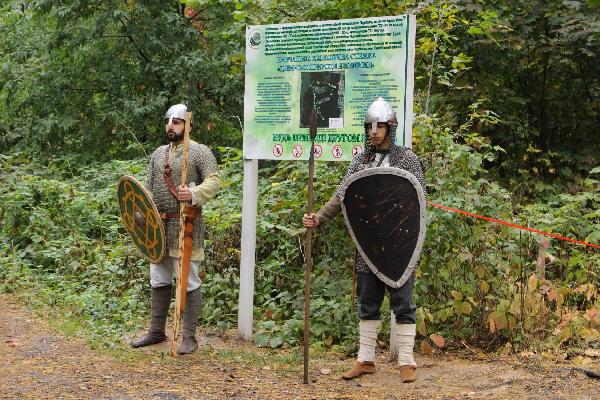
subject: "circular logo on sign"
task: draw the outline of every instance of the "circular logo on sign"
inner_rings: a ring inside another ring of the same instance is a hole
[[[276,144],[273,148],[273,153],[276,157],[280,157],[283,153],[283,146],[280,144]]]
[[[250,47],[255,49],[259,47],[262,42],[262,35],[260,31],[261,30],[253,30],[249,33],[248,38],[248,42],[250,46]]]
[[[355,145],[352,150],[353,157],[354,156],[355,156],[359,154],[362,150],[362,147],[359,145]]]
[[[294,157],[300,157],[302,154],[302,146],[298,144],[293,145],[292,154]]]
[[[340,158],[343,154],[342,147],[339,145],[334,145],[332,148],[332,154],[334,158]]]
[[[314,157],[316,158],[320,158],[322,154],[322,149],[321,145],[315,145],[314,148]]]

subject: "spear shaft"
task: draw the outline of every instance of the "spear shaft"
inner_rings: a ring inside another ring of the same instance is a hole
[[[303,383],[308,385],[309,350],[310,307],[310,290],[312,263],[312,228],[307,228],[305,247],[305,306],[304,329],[304,376]],[[309,176],[307,188],[308,198],[307,211],[308,215],[312,214],[314,198],[313,193],[314,163],[314,143],[317,129],[316,122],[316,113],[314,107],[310,119],[310,131],[311,145],[309,158],[308,162],[309,166]]]

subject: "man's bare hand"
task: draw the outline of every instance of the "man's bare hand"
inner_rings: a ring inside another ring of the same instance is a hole
[[[179,201],[191,201],[192,199],[192,191],[186,186],[180,186],[178,189],[178,197],[177,197]]]
[[[315,213],[311,213],[310,215],[306,214],[303,215],[302,221],[303,225],[307,228],[315,228],[319,226],[320,225],[320,221],[318,217],[317,217]]]

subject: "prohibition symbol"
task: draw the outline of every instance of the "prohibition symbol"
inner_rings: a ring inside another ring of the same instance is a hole
[[[334,158],[339,158],[341,157],[343,153],[342,148],[340,145],[334,145],[332,148],[332,154]]]
[[[315,158],[320,158],[322,154],[322,149],[321,145],[318,145],[318,144],[314,146],[314,153],[313,153]]]
[[[273,153],[276,157],[280,157],[282,155],[283,151],[283,146],[280,144],[276,144],[273,148]]]
[[[353,156],[355,156],[361,152],[362,151],[362,147],[359,145],[355,145],[352,150],[352,151]]]
[[[293,145],[292,154],[294,157],[300,157],[302,154],[302,146],[298,144]]]

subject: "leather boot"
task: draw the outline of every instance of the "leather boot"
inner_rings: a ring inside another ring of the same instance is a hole
[[[397,330],[398,352],[398,362],[400,369],[400,376],[403,383],[414,382],[417,378],[416,367],[416,363],[414,359],[413,352],[416,330],[416,324],[397,324],[396,332]]]
[[[198,349],[198,344],[196,338],[196,329],[198,324],[198,320],[202,309],[201,304],[202,298],[201,287],[187,293],[185,309],[183,315],[183,324],[181,344],[178,350],[178,354],[189,354],[194,352]]]
[[[160,287],[151,289],[151,322],[149,330],[145,335],[138,339],[131,342],[132,347],[137,348],[160,343],[165,341],[167,337],[165,334],[165,326],[168,313],[170,307],[172,292],[172,284]]]
[[[356,361],[353,366],[349,371],[342,375],[342,379],[349,380],[354,379],[366,374],[373,374],[376,370],[374,362],[364,361],[365,362]]]
[[[417,377],[416,370],[416,366],[410,365],[402,365],[404,366],[400,366],[400,376],[403,383],[407,383],[416,381]]]

